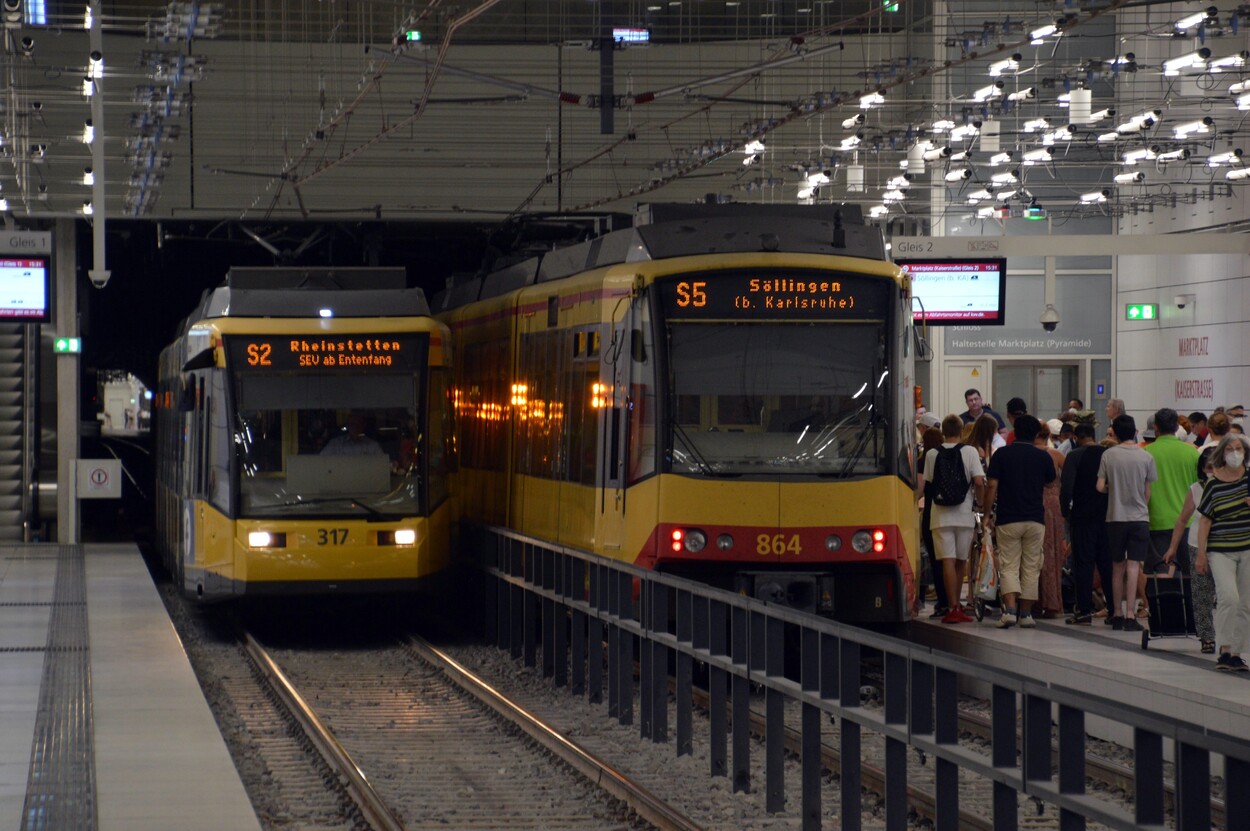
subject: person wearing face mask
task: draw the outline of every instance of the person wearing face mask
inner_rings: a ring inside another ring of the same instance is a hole
[[[1250,490],[1247,486],[1246,459],[1250,444],[1243,436],[1226,435],[1216,446],[1213,456],[1215,466],[1204,486],[1200,504],[1195,569],[1200,575],[1210,570],[1216,589],[1215,631],[1219,652],[1216,668],[1225,671],[1250,671],[1240,654],[1250,640]]]

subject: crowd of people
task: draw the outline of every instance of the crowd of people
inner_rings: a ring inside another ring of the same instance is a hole
[[[1167,406],[1152,413],[1142,431],[1119,398],[1108,401],[1103,435],[1094,413],[1076,398],[1056,417],[1044,421],[1029,413],[1027,403],[1018,397],[1007,402],[1004,416],[994,411],[975,388],[965,392],[966,411],[941,418],[917,409],[918,472],[923,551],[932,577],[933,617],[952,625],[973,620],[963,600],[975,591],[970,563],[992,549],[997,565],[998,629],[1035,627],[1037,618],[1063,618],[1068,625],[1091,625],[1099,619],[1117,632],[1142,632],[1149,613],[1148,578],[1153,575],[1190,580],[1194,625],[1202,653],[1215,654],[1217,670],[1250,672],[1242,653],[1250,648],[1250,442],[1244,434],[1244,405],[1182,415]]]

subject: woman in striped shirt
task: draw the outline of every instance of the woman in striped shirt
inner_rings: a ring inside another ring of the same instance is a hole
[[[1215,668],[1226,671],[1250,671],[1240,653],[1250,637],[1250,488],[1247,477],[1246,464],[1250,451],[1250,441],[1238,434],[1228,434],[1218,442],[1214,455],[1214,469],[1205,484],[1198,510],[1200,514],[1195,567],[1198,573],[1206,573],[1209,566],[1215,585],[1217,599],[1215,625],[1220,654]]]

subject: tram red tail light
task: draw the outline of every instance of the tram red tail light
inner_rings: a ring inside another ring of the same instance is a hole
[[[674,552],[679,552],[683,549],[684,531],[681,529],[674,529],[671,534],[671,547]]]
[[[886,533],[880,529],[876,529],[872,532],[873,548],[874,553],[881,553],[885,551],[886,543]]]

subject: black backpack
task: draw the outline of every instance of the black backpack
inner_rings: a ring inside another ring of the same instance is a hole
[[[937,505],[949,507],[963,505],[970,486],[961,452],[964,445],[959,444],[952,448],[937,448],[934,469],[933,502]]]

